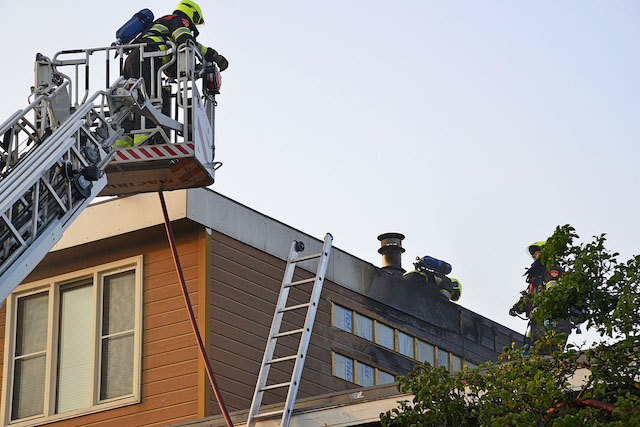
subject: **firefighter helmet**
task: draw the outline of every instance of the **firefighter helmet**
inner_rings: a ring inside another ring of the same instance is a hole
[[[192,23],[196,25],[200,25],[204,24],[203,16],[200,8],[197,3],[190,0],[182,0],[176,7],[175,12],[179,11],[185,14],[189,18]]]
[[[536,251],[540,251],[542,248],[546,243],[546,241],[540,241],[532,244],[527,247],[527,253],[531,256],[533,256]]]

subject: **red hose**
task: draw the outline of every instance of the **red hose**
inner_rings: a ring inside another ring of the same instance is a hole
[[[203,342],[196,323],[194,313],[191,305],[177,251],[173,232],[169,218],[163,193],[160,191],[158,192],[162,206],[167,234],[175,266],[179,279],[185,304],[188,311],[190,321],[199,349],[200,356],[205,366],[208,377],[219,405],[228,427],[233,427],[231,419],[225,406],[214,376]]]

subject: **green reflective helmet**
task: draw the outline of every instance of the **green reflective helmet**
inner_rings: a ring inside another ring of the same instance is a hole
[[[179,11],[183,13],[190,19],[193,24],[198,25],[203,25],[204,21],[202,13],[200,7],[194,2],[190,0],[182,0],[177,6],[174,12]]]
[[[540,251],[542,248],[546,243],[546,241],[540,241],[532,244],[527,247],[527,251],[530,256],[534,256],[533,255],[536,251]]]

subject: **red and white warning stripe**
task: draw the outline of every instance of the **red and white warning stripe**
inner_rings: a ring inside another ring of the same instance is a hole
[[[126,148],[117,150],[112,162],[113,163],[120,163],[159,159],[194,157],[194,147],[193,143],[183,143],[181,144],[165,144]]]

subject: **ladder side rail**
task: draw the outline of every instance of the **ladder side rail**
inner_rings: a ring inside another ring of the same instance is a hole
[[[59,161],[63,153],[67,152],[76,141],[72,138],[73,133],[78,130],[73,128],[62,132],[57,137],[47,141],[47,144],[40,147],[25,161],[19,164],[4,180],[0,182],[0,212],[4,212],[12,205],[18,201],[23,195],[20,189],[33,184],[39,175],[38,175],[41,170],[50,168]]]
[[[74,112],[74,114],[58,128],[54,135],[46,139],[40,147],[30,156],[33,160],[28,163],[22,163],[9,175],[12,179],[3,179],[0,183],[0,212],[4,212],[8,204],[13,204],[21,195],[16,193],[20,187],[29,182],[33,182],[34,176],[38,169],[45,168],[50,168],[60,157],[54,153],[66,151],[76,140],[64,140],[71,137],[83,124],[82,120],[87,113],[92,110],[94,106],[92,103],[99,95],[106,95],[104,91],[99,91],[91,97],[90,101],[86,103]]]
[[[291,384],[288,391],[285,403],[284,410],[281,422],[281,427],[288,427],[292,414],[305,360],[316,315],[330,255],[331,251],[333,238],[331,234],[327,232],[324,243],[321,257],[319,261],[310,300],[311,305],[307,311],[302,334],[293,371],[291,378]]]
[[[51,93],[40,95],[24,109],[16,111],[0,128],[0,138],[9,138],[9,143],[2,158],[5,163],[0,169],[0,173],[7,173],[28,156],[33,148],[32,144],[37,141],[36,137],[37,127],[30,122],[26,117],[27,115],[52,99],[61,91],[66,89],[69,83],[65,82]],[[27,127],[31,127],[31,134]],[[26,138],[22,142],[20,138]]]
[[[67,160],[76,159],[86,166],[86,162],[82,157],[78,150],[74,150],[75,138],[64,133],[61,138],[56,138],[54,141],[62,140],[58,147],[54,146],[55,151],[47,150],[52,159],[43,166],[39,165],[35,157],[30,160],[29,164],[25,163],[25,173],[18,176],[12,176],[14,182],[13,186],[9,187],[13,197],[5,199],[0,210],[3,214],[12,212],[14,204],[20,201],[24,207],[23,197],[27,196],[31,193],[30,203],[26,205],[31,217],[30,221],[33,227],[21,247],[16,250],[13,255],[0,266],[0,274],[11,264],[11,260],[22,253],[37,236],[37,221],[42,221],[45,227],[52,218],[46,218],[42,216],[38,206],[39,202],[38,198],[39,192],[40,181],[46,179],[51,169],[56,167],[61,170],[64,166],[60,164],[62,159]],[[69,209],[73,206],[73,202],[70,194],[66,194],[66,200],[69,206],[64,206]],[[18,232],[25,233],[27,230],[20,228]],[[24,180],[21,176],[25,176]]]
[[[28,206],[26,214],[30,215],[30,219],[22,224],[21,230],[16,230],[12,223],[6,222],[15,237],[18,232],[20,246],[4,260],[0,266],[1,284],[7,283],[7,277],[12,275],[7,272],[17,269],[24,269],[24,265],[30,265],[23,260],[28,257],[28,252],[38,245],[38,241],[47,245],[47,239],[45,235],[52,233],[48,230],[57,223],[66,224],[71,214],[74,219],[78,213],[78,203],[86,205],[83,197],[72,192],[70,183],[65,181],[66,190],[63,201],[58,196],[54,198],[57,203],[65,203],[69,206],[60,209],[62,214],[55,216],[55,211],[50,215],[46,214],[47,206],[45,201],[41,207],[39,197],[34,197]],[[45,182],[51,172],[60,172],[60,164],[55,164],[50,168],[44,170],[40,175],[35,183],[24,190],[22,195],[33,194],[39,194],[38,190],[41,182]],[[95,192],[95,187],[99,187],[100,191],[106,184],[106,177],[104,176],[92,185],[91,191]],[[84,159],[72,156],[70,152],[75,150],[69,150],[63,154],[62,158],[70,159],[75,158],[84,163]],[[104,156],[101,166],[112,159],[115,152]],[[62,235],[56,235],[55,241],[51,241],[51,245],[42,256],[46,254]],[[39,228],[31,226],[38,221],[42,222]],[[38,258],[32,266],[33,268],[42,258]],[[19,282],[18,280],[7,294],[11,292]],[[29,269],[20,280],[24,279],[30,271]],[[27,234],[23,239],[23,232]],[[93,194],[92,198],[99,193]],[[16,261],[22,258],[20,262]]]
[[[88,136],[87,140],[96,145],[99,151],[101,160],[98,164],[99,169],[103,170],[116,153],[112,150],[107,154],[102,148],[108,148],[122,132],[122,128],[114,132],[100,143],[92,136],[87,118],[91,112],[100,118],[99,112],[95,110],[93,103],[87,103],[79,109],[49,138],[38,148],[36,152],[0,183],[0,212],[4,221],[16,240],[21,246],[12,254],[1,263],[0,274],[4,272],[28,247],[38,236],[32,232],[27,239],[23,239],[20,233],[24,232],[28,234],[21,224],[21,230],[17,230],[10,223],[14,205],[19,201],[22,203],[21,212],[32,215],[32,224],[37,224],[37,220],[43,222],[42,227],[46,227],[52,219],[41,217],[37,199],[34,196],[30,207],[25,198],[28,194],[37,194],[41,182],[48,183],[49,173],[55,169],[60,175],[64,166],[63,162],[75,160],[77,166],[86,166],[90,163],[84,159],[80,149],[81,132]],[[53,198],[55,202],[59,204],[65,214],[73,207],[72,193],[71,188],[67,184],[66,199],[69,209],[65,209],[59,195],[51,192]],[[92,102],[99,96],[106,97],[108,93],[103,91],[99,91],[91,97]],[[109,94],[119,84],[121,79],[110,89]],[[50,191],[51,185],[44,185]],[[37,231],[37,227],[33,227],[31,231]],[[103,108],[104,100],[100,107]],[[43,209],[48,209],[46,204]]]
[[[39,205],[39,197],[34,197],[30,208],[32,232],[27,241],[19,237],[20,247],[4,260],[0,270],[0,298],[4,299],[31,271],[51,249],[62,236],[62,233],[107,184],[107,179],[105,175],[93,182],[89,194],[86,198],[71,191],[71,183],[65,180],[64,184],[66,188],[64,201],[69,205],[69,209],[61,209],[62,213],[58,217],[46,215],[48,208],[45,201],[43,206]],[[60,162],[56,162],[53,166],[42,173],[34,186],[27,189],[23,194],[39,194],[38,189],[41,183],[46,184],[51,171],[60,173]],[[69,150],[63,154],[61,158],[67,160],[75,159],[78,163],[89,164],[72,143]],[[101,160],[96,164],[102,171],[115,155],[115,150],[107,153],[99,147]],[[119,134],[115,133],[106,140],[106,146],[114,142]],[[63,202],[57,194],[48,187],[57,203],[61,205]],[[10,228],[12,226],[3,213],[2,217]],[[39,229],[33,225],[38,221],[42,222]],[[17,230],[13,229],[14,235]]]
[[[6,271],[0,273],[0,300],[4,300],[28,275],[39,263],[62,237],[63,233],[71,224],[99,193],[107,185],[107,179],[105,175],[98,181],[94,182],[90,196],[84,199],[64,216],[60,221],[55,221],[44,228],[42,233],[29,246],[27,251],[23,252],[22,256],[13,262]]]
[[[295,260],[299,254],[296,250],[296,240],[292,244],[277,303],[274,312],[274,316],[268,336],[257,382],[248,416],[247,426],[252,427],[254,424],[254,418],[258,415],[260,408],[264,392],[263,390],[266,385],[270,368],[270,362],[274,354],[277,341],[275,337],[279,332],[282,321],[283,315],[281,311],[285,307],[289,292],[289,288],[286,285],[292,281],[295,270]]]

